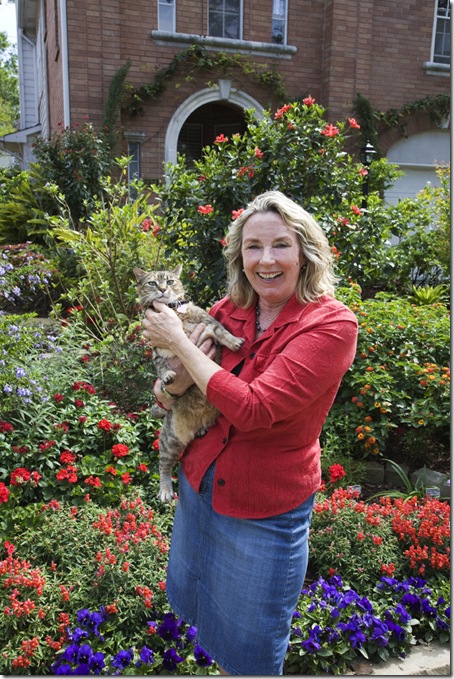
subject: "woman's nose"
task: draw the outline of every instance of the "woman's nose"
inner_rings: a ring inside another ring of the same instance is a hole
[[[274,256],[271,248],[263,248],[261,257],[261,261],[266,263],[275,261],[275,257]]]

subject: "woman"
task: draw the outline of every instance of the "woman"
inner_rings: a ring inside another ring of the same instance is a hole
[[[231,225],[227,238],[228,296],[215,304],[210,312],[234,334],[246,339],[238,353],[224,349],[220,367],[211,360],[209,344],[196,348],[197,334],[188,340],[175,313],[165,305],[155,304],[159,313],[147,312],[143,332],[153,345],[170,348],[178,358],[179,377],[167,390],[157,380],[155,397],[167,409],[194,381],[221,413],[206,435],[193,441],[183,453],[179,474],[179,499],[175,517],[168,571],[167,594],[174,612],[198,629],[198,642],[216,661],[225,675],[282,675],[292,618],[304,580],[308,558],[308,535],[314,495],[321,482],[319,435],[342,378],[354,359],[357,335],[356,315],[335,299],[331,249],[320,227],[305,210],[276,190],[259,195]]]

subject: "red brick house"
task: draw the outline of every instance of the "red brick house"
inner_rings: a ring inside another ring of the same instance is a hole
[[[101,125],[110,85],[116,73],[129,60],[127,79],[130,94],[141,94],[146,86],[156,90],[156,75],[165,73],[164,85],[157,96],[142,96],[140,112],[133,115],[131,105],[122,107],[119,122],[126,151],[136,159],[131,170],[153,180],[162,177],[164,162],[175,160],[178,149],[194,157],[219,134],[240,131],[244,125],[243,110],[253,108],[256,115],[282,104],[282,84],[287,101],[310,94],[326,108],[331,122],[351,116],[353,103],[358,92],[367,98],[373,108],[384,112],[423,100],[430,102],[427,108],[414,106],[408,117],[405,131],[383,127],[379,136],[380,149],[408,173],[398,189],[399,194],[413,193],[433,177],[434,162],[449,162],[450,123],[448,118],[436,123],[430,118],[430,103],[438,95],[450,93],[450,0],[175,0],[102,0],[17,0],[21,109],[20,130],[2,140],[4,147],[16,154],[25,166],[32,156],[32,141],[37,134],[47,137],[60,125],[73,126],[89,117],[96,127]],[[192,45],[202,47],[203,68],[197,68],[185,51]],[[169,73],[169,66],[175,66],[180,55],[177,71]],[[272,77],[277,72],[281,80]]]

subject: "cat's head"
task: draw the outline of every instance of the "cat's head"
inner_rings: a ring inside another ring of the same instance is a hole
[[[185,293],[180,277],[182,269],[182,265],[180,265],[171,270],[145,271],[137,267],[132,269],[137,281],[137,290],[141,305],[145,308],[152,307],[154,300],[172,307],[184,299]]]

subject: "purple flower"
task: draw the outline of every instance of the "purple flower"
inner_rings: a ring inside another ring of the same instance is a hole
[[[180,637],[179,626],[178,622],[173,613],[168,613],[164,615],[163,622],[158,626],[157,631],[159,635],[163,639],[167,641],[178,639]]]
[[[141,649],[139,656],[143,664],[150,664],[154,663],[154,655],[152,650],[145,646]],[[140,666],[140,663],[136,663],[136,666]]]
[[[179,663],[183,662],[184,658],[178,655],[175,649],[172,648],[165,651],[163,655],[163,666],[171,672],[175,671]]]
[[[129,665],[133,658],[134,654],[132,649],[128,650],[121,650],[115,657],[112,661],[112,666],[117,668],[121,670],[125,668]]]
[[[202,667],[206,667],[212,665],[213,661],[211,657],[197,644],[194,649],[194,655],[197,665]]]

